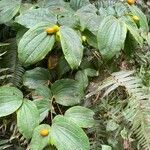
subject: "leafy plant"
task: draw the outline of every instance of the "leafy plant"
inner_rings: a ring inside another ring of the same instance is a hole
[[[18,0],[0,0],[0,28],[7,33],[12,33],[5,37],[1,32],[0,36],[1,41],[0,48],[0,116],[2,120],[10,120],[15,122],[16,130],[12,133],[13,137],[17,139],[19,147],[35,150],[51,149],[66,150],[84,150],[97,149],[108,150],[121,148],[122,149],[131,149],[131,147],[138,149],[150,149],[149,130],[149,107],[149,92],[138,79],[132,75],[133,71],[126,70],[139,70],[143,65],[140,60],[148,61],[149,57],[148,52],[149,41],[150,37],[148,21],[145,15],[136,5],[135,0],[119,1],[104,1],[74,0],[65,1],[63,0],[24,1]],[[7,143],[8,148],[14,141],[11,139],[3,143],[2,139],[2,147]],[[146,53],[145,57],[140,56],[137,62],[138,54],[143,52]],[[118,89],[121,93],[122,97],[118,95]],[[94,85],[90,84],[93,77]],[[117,96],[118,102],[113,101]],[[116,141],[111,140],[115,136]],[[133,138],[137,142],[131,142]],[[149,66],[149,62],[147,62],[147,69]],[[17,133],[19,136],[13,136]],[[8,137],[3,138],[8,140]]]

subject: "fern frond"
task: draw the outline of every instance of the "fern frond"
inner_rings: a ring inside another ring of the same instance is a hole
[[[4,56],[3,54],[1,61],[0,59],[0,67],[2,66],[4,68],[9,68],[11,72],[11,77],[9,81],[15,85],[15,86],[20,87],[21,87],[22,83],[22,77],[24,73],[24,69],[21,64],[18,60],[17,53],[17,45],[15,40],[13,38],[10,42],[10,45],[4,47],[2,53],[3,51],[6,52]]]
[[[25,71],[20,62],[18,61],[16,61],[16,65],[15,63],[14,67],[12,67],[12,74],[13,72],[12,77],[10,81],[16,86],[19,87],[23,86],[22,85],[22,78]]]
[[[131,130],[136,136],[138,140],[140,146],[145,150],[150,150],[150,101],[149,97],[150,95],[146,93],[143,87],[141,80],[138,78],[133,76],[134,71],[119,71],[121,72],[112,73],[110,77],[105,80],[98,86],[96,90],[90,93],[85,97],[88,98],[93,95],[100,91],[105,89],[105,91],[103,95],[103,97],[108,95],[113,91],[120,86],[124,87],[129,96],[128,100],[128,104],[126,108],[125,107],[124,115],[126,119],[132,126]]]

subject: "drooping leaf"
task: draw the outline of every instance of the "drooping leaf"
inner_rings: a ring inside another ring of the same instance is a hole
[[[52,84],[51,88],[53,95],[54,99],[55,97],[56,102],[62,105],[66,106],[70,106],[80,103],[81,100],[83,96],[83,90],[80,88],[79,87],[78,82],[74,80],[70,79],[63,79],[59,80]]]
[[[88,138],[82,129],[77,125],[70,121],[64,117],[59,115],[60,116],[56,116],[53,120],[51,131],[51,133],[52,143],[58,148],[56,149],[63,150],[88,150],[90,149],[89,144]]]
[[[125,23],[127,28],[132,35],[135,39],[140,45],[141,47],[143,43],[143,40],[139,33],[139,31],[136,24],[130,16],[124,16],[120,18],[121,21]]]
[[[15,16],[19,9],[21,4],[21,0],[1,0],[0,3],[0,24],[8,22]]]
[[[148,22],[146,16],[137,6],[133,5],[132,5],[130,6],[129,7],[130,11],[134,14],[132,15],[135,15],[139,17],[140,27],[144,32],[149,32],[149,27]]]
[[[65,58],[69,64],[72,69],[78,68],[78,67],[80,64],[82,59],[83,53],[83,48],[82,44],[81,39],[77,33],[72,29],[68,27],[64,26],[63,25],[60,29],[60,36],[61,34],[60,39],[62,48]]]
[[[21,105],[23,100],[23,95],[21,91],[14,87],[7,87],[4,86],[0,87],[0,117],[6,116],[11,114],[17,110]]]
[[[47,22],[52,24],[56,24],[57,20],[57,19],[56,15],[52,13],[52,12],[47,9],[41,8],[37,8],[39,9],[33,9],[29,10],[24,13],[20,15],[16,18],[16,22],[28,28],[32,28],[33,27],[37,24],[43,22]]]
[[[39,124],[39,116],[40,118],[38,110],[35,104],[32,101],[25,99],[24,100],[23,104],[17,112],[17,124],[19,131],[25,138],[30,139],[32,137],[33,131]]]
[[[118,54],[120,50],[124,47],[124,42],[126,37],[127,31],[127,29],[124,23],[123,23],[114,17],[110,16],[109,16],[104,19],[103,20],[100,25],[97,37],[98,42],[98,46],[99,50],[103,57],[107,59],[111,59],[114,55]]]
[[[77,124],[78,125],[83,128],[88,128],[93,126],[94,124],[94,118],[93,120],[94,113],[93,111],[87,108],[80,106],[75,106],[69,109],[65,112],[65,117],[70,120]]]
[[[51,129],[49,125],[47,124],[42,124],[38,126],[34,129],[34,130],[32,139],[30,144],[31,150],[43,150],[43,148],[44,148],[48,145],[50,144],[51,136],[50,138],[51,134],[50,136]],[[48,130],[49,134],[48,135],[43,137],[43,136],[40,135],[40,131],[43,129]]]
[[[86,5],[90,4],[89,0],[70,0],[70,4],[71,8],[73,8],[75,11]]]
[[[47,85],[50,79],[50,75],[49,71],[43,68],[38,67],[36,68],[35,68],[31,70],[26,71],[23,77],[23,84],[29,88],[31,89],[35,89],[41,85]]]
[[[24,66],[28,66],[32,64],[34,64],[43,59],[47,54],[47,53],[51,51],[55,41],[55,39],[54,35],[47,35],[46,31],[44,30],[48,27],[52,25],[49,23],[40,23],[27,31],[23,36],[19,43],[18,48],[18,56],[20,61],[22,62]]]

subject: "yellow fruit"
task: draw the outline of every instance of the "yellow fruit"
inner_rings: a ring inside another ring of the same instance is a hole
[[[47,136],[48,136],[49,132],[47,129],[41,129],[40,131],[40,135],[44,137]]]
[[[140,21],[138,20],[140,20],[138,16],[133,16],[132,18],[136,23]]]
[[[56,25],[53,26],[46,29],[47,34],[53,34],[59,31],[60,27]]]
[[[52,28],[50,27],[46,29],[47,34],[54,34],[55,32],[56,31]]]
[[[82,41],[85,42],[86,42],[87,39],[86,36],[82,36]]]
[[[53,28],[55,32],[58,32],[60,28],[59,26],[55,25],[51,28]]]
[[[56,37],[55,35],[56,41],[58,41],[59,43],[60,39],[60,31],[59,31],[57,32],[56,33]]]
[[[127,2],[130,6],[131,5],[135,4],[136,0],[127,0]]]

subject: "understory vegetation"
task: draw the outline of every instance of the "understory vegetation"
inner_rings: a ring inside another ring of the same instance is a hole
[[[0,150],[150,150],[150,34],[149,30],[150,24],[150,2],[146,0],[55,0],[0,0]]]

